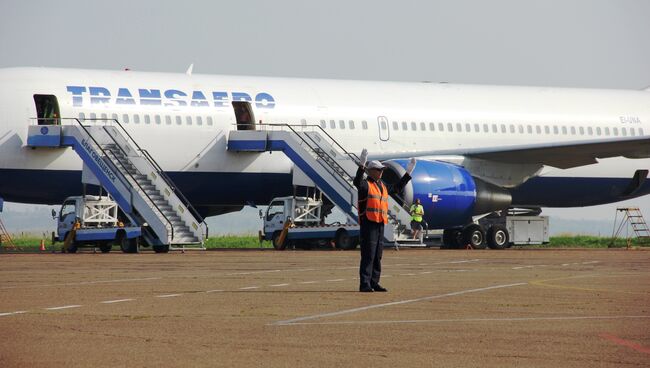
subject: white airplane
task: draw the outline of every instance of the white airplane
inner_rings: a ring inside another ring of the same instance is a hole
[[[386,177],[398,175],[404,158],[418,157],[418,164],[405,196],[424,199],[428,223],[435,228],[457,228],[467,224],[472,215],[508,208],[572,207],[605,204],[650,194],[650,183],[646,179],[650,165],[650,91],[459,85],[443,83],[411,83],[348,81],[156,73],[44,68],[0,68],[0,195],[5,201],[46,204],[61,203],[65,197],[81,193],[81,159],[71,150],[32,149],[25,145],[29,125],[44,123],[34,118],[117,119],[143,148],[147,149],[197,209],[206,216],[236,211],[246,204],[267,204],[271,198],[292,193],[292,162],[282,154],[241,155],[225,149],[229,131],[235,129],[256,129],[255,125],[279,123],[320,126],[349,151],[359,153],[365,146],[373,159],[384,160],[393,170]]]

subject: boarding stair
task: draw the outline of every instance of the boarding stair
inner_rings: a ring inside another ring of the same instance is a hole
[[[347,151],[323,129],[318,125],[262,124],[257,124],[257,130],[231,130],[228,139],[228,150],[232,152],[241,152],[258,153],[270,151],[281,151],[292,160],[296,168],[306,175],[323,194],[335,205],[345,213],[351,223],[358,224],[357,195],[357,190],[353,183],[360,159],[354,154]],[[408,227],[411,218],[408,209],[403,206],[399,198],[389,197],[389,225],[384,227],[384,245],[389,246],[424,246],[422,239],[411,239]],[[298,173],[294,170],[294,176]]]
[[[83,163],[82,182],[99,185],[111,195],[132,224],[143,227],[143,239],[156,250],[197,249],[205,249],[203,244],[208,235],[207,224],[148,152],[140,147],[124,127],[116,119],[90,119],[82,121],[78,119],[60,119],[63,125],[33,125],[29,127],[27,146],[32,147],[64,148],[71,147],[82,159]]]

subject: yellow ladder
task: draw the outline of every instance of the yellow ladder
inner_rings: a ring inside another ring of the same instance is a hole
[[[0,220],[0,247],[4,247],[6,251],[7,250],[16,250],[16,247],[9,233],[3,223],[1,219]]]
[[[617,213],[615,219],[614,230],[612,238],[612,245],[616,239],[624,230],[631,229],[636,237],[643,242],[650,241],[650,229],[638,207],[626,207],[622,208],[617,208]],[[620,223],[617,228],[618,220],[617,222],[619,212],[623,212],[623,216]],[[630,236],[628,236],[627,240],[628,249],[631,245]]]

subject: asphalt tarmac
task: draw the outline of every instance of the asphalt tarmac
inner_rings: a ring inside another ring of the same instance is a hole
[[[0,254],[0,367],[106,367],[110,366],[157,367],[290,367],[646,367],[650,366],[650,251],[611,250],[453,250],[423,249],[384,252],[382,285],[390,290],[386,293],[358,293],[358,251],[217,251],[194,253],[142,254]]]

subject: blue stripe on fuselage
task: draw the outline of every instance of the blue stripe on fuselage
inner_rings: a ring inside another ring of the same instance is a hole
[[[265,205],[274,197],[292,195],[292,174],[266,173],[175,172],[168,172],[168,174],[184,194],[196,207],[225,206],[235,206],[250,203]],[[614,202],[650,194],[650,180],[631,196],[621,196],[632,179],[624,178],[577,178],[555,177],[536,177],[512,190],[513,206],[572,207],[596,205]],[[82,194],[81,171],[34,170],[18,169],[0,169],[0,197],[9,202],[44,204],[61,204],[65,197]]]

